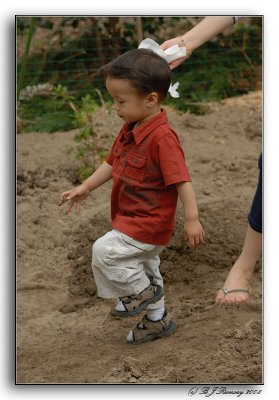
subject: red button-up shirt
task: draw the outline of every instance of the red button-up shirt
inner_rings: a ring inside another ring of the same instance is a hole
[[[175,184],[191,180],[185,161],[185,157],[176,133],[170,128],[165,111],[163,110],[159,114],[133,130],[134,123],[125,124],[118,135],[106,160],[113,168],[113,183],[111,199],[111,205],[112,227],[139,241],[157,245],[166,245],[169,241],[174,228],[176,206],[178,194]]]

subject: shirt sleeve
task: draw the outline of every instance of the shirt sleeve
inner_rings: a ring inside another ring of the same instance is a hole
[[[174,184],[181,182],[190,182],[191,178],[187,167],[185,162],[185,158],[183,150],[180,144],[177,136],[173,133],[170,133],[161,138],[158,144],[158,154],[160,167],[163,178],[166,186]]]

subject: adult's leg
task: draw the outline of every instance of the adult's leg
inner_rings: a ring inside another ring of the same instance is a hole
[[[222,289],[217,292],[216,298],[216,302],[221,303],[227,302],[228,303],[234,303],[249,302],[249,295],[248,291],[250,287],[250,280],[253,274],[256,263],[261,254],[262,248],[262,153],[259,158],[259,174],[258,185],[254,197],[248,219],[248,225],[242,252],[234,264],[229,273]]]
[[[262,248],[262,234],[253,229],[248,225],[242,252],[231,269],[226,279],[223,288],[228,291],[226,295],[222,289],[217,292],[216,302],[221,303],[236,303],[247,302],[249,299],[249,293],[245,292],[229,292],[238,289],[244,289],[249,290],[250,286],[250,280],[254,271],[255,265],[261,254]]]

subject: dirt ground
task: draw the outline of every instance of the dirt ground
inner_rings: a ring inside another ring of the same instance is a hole
[[[262,268],[259,260],[252,281],[251,303],[239,306],[214,304],[216,291],[222,284],[229,269],[241,250],[247,223],[247,215],[255,189],[258,175],[257,162],[262,143],[261,92],[257,92],[210,105],[205,115],[179,114],[171,109],[167,110],[171,124],[181,138],[196,192],[201,220],[206,232],[206,244],[192,252],[185,246],[183,238],[182,209],[178,204],[176,230],[169,245],[161,255],[161,267],[165,282],[167,308],[178,327],[175,335],[136,347],[125,343],[127,332],[138,321],[139,317],[120,319],[110,317],[109,312],[113,301],[98,299],[91,269],[91,251],[93,242],[110,228],[110,183],[97,190],[84,205],[80,216],[74,213],[65,216],[65,209],[57,206],[60,192],[72,187],[78,162],[75,156],[75,131],[51,134],[19,134],[17,140],[18,191],[17,206],[17,383],[129,383],[133,384],[194,383],[262,383]],[[117,134],[122,121],[108,114],[102,118],[95,117],[97,129]]]

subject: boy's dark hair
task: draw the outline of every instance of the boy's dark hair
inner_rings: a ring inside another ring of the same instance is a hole
[[[105,78],[111,77],[119,79],[124,79],[129,80],[131,85],[137,89],[140,94],[147,94],[153,92],[157,92],[159,95],[159,100],[162,101],[167,95],[171,80],[171,71],[167,61],[152,51],[147,49],[133,49],[119,56],[108,64],[107,65],[104,70]]]

